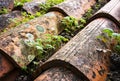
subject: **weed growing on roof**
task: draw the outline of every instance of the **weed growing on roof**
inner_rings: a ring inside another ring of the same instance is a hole
[[[20,24],[27,22],[32,19],[37,18],[35,17],[39,17],[46,13],[47,13],[48,9],[55,5],[56,5],[64,1],[65,0],[47,0],[45,3],[41,4],[40,5],[40,9],[41,7],[40,11],[36,12],[37,13],[33,15],[23,11],[22,14],[22,21],[20,21],[16,18],[14,19],[10,19],[15,23],[17,24],[14,26],[18,26]],[[16,7],[19,6],[23,6],[24,3],[32,1],[30,0],[22,0],[18,1],[20,0],[15,0],[14,3]]]
[[[32,1],[30,0],[14,0],[14,5],[15,7],[19,6],[23,6],[24,4],[24,3]]]
[[[45,56],[45,54],[50,54],[48,53],[52,50],[58,49],[61,45],[63,42],[67,42],[69,40],[67,39],[62,36],[53,35],[49,34],[47,34],[44,36],[46,37],[41,39],[39,38],[35,40],[30,40],[24,41],[24,44],[27,48],[28,49],[32,50],[31,49],[35,52],[33,52],[34,54],[35,55],[40,58],[46,57]]]
[[[55,5],[56,5],[64,1],[65,0],[47,0],[44,4],[40,4],[41,11],[39,11],[43,14],[45,14],[49,9]]]
[[[103,34],[97,37],[98,38],[107,45],[107,47],[111,48],[109,49],[116,53],[120,54],[120,33],[115,33],[112,29],[108,28],[104,28],[106,29],[103,29],[102,33]]]
[[[9,13],[7,12],[9,11],[5,8],[2,8],[2,10],[0,10],[0,15],[5,14]]]

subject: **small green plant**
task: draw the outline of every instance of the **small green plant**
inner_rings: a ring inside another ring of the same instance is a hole
[[[35,16],[30,14],[27,14],[27,12],[22,12],[23,20],[23,22],[26,22],[30,20],[35,18]]]
[[[17,19],[19,18],[10,19],[10,21],[15,23],[14,27],[15,27],[23,23],[25,23],[32,19],[36,18],[37,17],[41,16],[42,15],[38,12],[34,15],[28,14],[25,12],[20,13],[22,14],[22,15],[21,19],[23,20]]]
[[[32,66],[37,66],[38,65],[40,60],[44,59],[48,59],[48,57],[50,57],[57,49],[61,47],[62,44],[68,41],[69,40],[64,37],[59,35],[57,35],[45,34],[44,38],[33,39],[35,38],[30,34],[29,33],[29,38],[26,40],[22,40],[22,42],[25,46],[26,47],[22,49],[24,49],[23,53],[24,53],[26,48],[26,51],[30,51],[31,52],[28,52],[32,54],[28,56],[28,59],[30,59],[30,63],[32,61]],[[22,67],[22,70],[27,71],[25,70],[30,70],[28,71],[33,72],[35,68],[26,67]],[[33,61],[33,60],[34,56],[36,60]],[[32,60],[31,59],[32,57]]]
[[[102,31],[102,35],[98,36],[98,38],[106,44],[107,44],[107,45],[112,51],[117,53],[120,54],[120,33],[115,33],[112,29],[108,28],[107,28]]]
[[[41,11],[39,11],[43,14],[45,14],[51,7],[60,3],[64,1],[65,0],[48,0],[44,3],[46,4],[40,4]]]
[[[85,19],[88,20],[93,14],[93,9],[89,8],[91,9],[87,9],[89,10],[85,13]]]
[[[37,13],[33,16],[37,17],[41,17],[39,16],[44,15],[40,12],[35,12]]]
[[[86,19],[84,18],[80,18],[79,23],[79,29],[84,28],[84,27],[86,23]]]
[[[27,66],[25,66],[21,68],[21,70],[26,71],[27,71]]]
[[[63,27],[65,32],[67,32],[65,34],[67,35],[65,37],[69,39],[71,38],[69,37],[72,37],[81,29],[85,26],[86,22],[85,18],[80,18],[78,21],[76,18],[69,16],[66,17],[61,20],[61,27]],[[68,37],[68,35],[69,35],[69,36]]]
[[[14,5],[15,7],[19,6],[23,6],[24,4],[24,3],[32,1],[30,0],[14,0]]]
[[[64,30],[69,33],[70,33],[76,30],[77,28],[78,30],[78,20],[73,17],[69,16],[65,17],[65,18],[61,20],[61,26],[65,28]]]
[[[0,15],[3,14],[7,14],[8,12],[9,11],[5,8],[2,8],[2,10],[0,10]]]
[[[15,19],[11,19],[11,21],[12,21],[17,24],[14,26],[18,26],[20,24],[27,22],[32,19],[37,18],[35,17],[39,17],[46,13],[50,7],[51,7],[64,1],[65,0],[47,0],[45,4],[40,4],[40,6],[41,10],[37,12],[35,12],[37,13],[33,15],[26,12],[22,12],[21,15],[22,13],[22,21],[18,21],[20,20],[16,18]],[[32,1],[30,0],[22,0],[18,1],[20,0],[16,0],[14,1],[15,7],[19,6],[23,6],[24,3]]]
[[[95,7],[96,11],[97,10],[99,9],[101,5],[100,4],[96,4]]]
[[[43,58],[46,53],[47,54],[49,54],[49,53],[53,48],[55,50],[56,49],[60,47],[60,46],[63,42],[67,42],[69,40],[67,39],[62,36],[59,36],[47,34],[46,33],[45,38],[40,39],[40,38],[35,40],[34,42],[33,38],[31,41],[31,39],[29,40],[25,40],[24,43],[26,47],[27,45],[27,49],[32,49],[35,54],[38,54],[36,56],[40,58]],[[45,54],[43,54],[44,52]]]
[[[66,17],[61,20],[61,26],[64,27],[64,31],[65,31],[67,35],[74,36],[74,33],[75,35],[78,31],[79,30],[85,26],[86,22],[85,18],[80,18],[78,21],[76,18],[69,16]]]

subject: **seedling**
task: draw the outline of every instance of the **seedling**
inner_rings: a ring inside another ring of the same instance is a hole
[[[43,14],[45,14],[51,7],[60,3],[64,1],[65,0],[48,0],[44,3],[46,4],[40,4],[41,11],[39,11]]]
[[[2,8],[2,10],[0,10],[0,15],[3,14],[7,14],[8,12],[9,11],[5,8]]]
[[[91,8],[86,12],[85,16],[86,14],[86,19],[89,19],[93,14],[92,15],[93,11]]]
[[[66,17],[62,20],[61,21],[61,26],[64,27],[64,30],[69,33],[74,32],[78,27],[78,20],[73,17],[68,16]]]
[[[14,5],[15,7],[19,6],[23,6],[24,4],[24,3],[32,1],[30,0],[14,0]]]
[[[12,21],[17,24],[14,26],[17,26],[23,23],[28,22],[28,21],[37,17],[39,17],[46,13],[50,7],[51,7],[64,1],[65,0],[48,0],[44,3],[46,4],[40,4],[40,6],[41,10],[37,12],[35,12],[37,13],[33,15],[26,12],[22,12],[22,21],[18,21],[20,20],[16,18],[15,19],[11,19],[11,21]],[[14,0],[15,7],[19,6],[23,6],[24,3],[32,1],[30,0],[19,0],[21,1],[17,0]]]
[[[28,47],[26,48],[33,51],[33,55],[35,55],[39,58],[41,58],[46,57],[43,55],[48,54],[49,54],[49,53],[53,48],[54,50],[59,48],[63,42],[67,42],[69,40],[61,36],[52,35],[48,34],[46,34],[44,38],[40,39],[40,38],[33,40],[33,38],[30,38],[27,40],[22,41],[24,42],[25,47]],[[44,53],[46,54],[43,54]]]
[[[120,34],[119,33],[115,33],[112,29],[108,28],[107,28],[102,31],[102,35],[98,36],[98,38],[108,46],[112,51],[117,53],[120,54]]]

